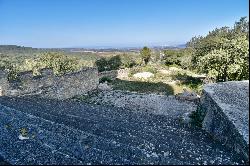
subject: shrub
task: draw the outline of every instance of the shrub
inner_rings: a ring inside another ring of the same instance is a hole
[[[117,56],[114,56],[108,59],[104,58],[103,57],[97,60],[96,60],[95,64],[97,67],[99,72],[112,70],[116,70],[119,69],[122,64],[121,59],[119,55],[115,55]]]
[[[202,127],[202,123],[204,119],[205,115],[205,111],[203,110],[202,110],[201,106],[198,106],[197,110],[191,113],[189,117],[191,118],[191,124],[198,127]]]
[[[61,75],[59,74],[64,74],[68,72],[76,71],[77,69],[78,63],[77,59],[70,57],[64,55],[59,53],[55,53],[49,52],[50,53],[46,53],[38,60],[41,61],[41,66],[48,68],[52,68],[53,72],[56,74]]]
[[[158,73],[157,72],[157,69],[155,67],[148,65],[144,67],[141,69],[141,72],[150,72],[154,74]]]
[[[180,62],[181,68],[186,69],[190,69],[192,65],[192,56],[185,56],[181,58]]]
[[[121,57],[122,66],[120,67],[125,68],[131,68],[139,64],[136,62],[136,60],[133,55],[123,54],[119,57]]]
[[[18,80],[18,73],[19,71],[16,65],[11,65],[13,64],[6,66],[6,68],[8,72],[8,73],[7,77],[8,81],[13,81]]]
[[[105,71],[107,69],[108,63],[106,59],[102,57],[103,58],[101,58],[97,60],[96,60],[95,64],[97,67],[99,72]]]
[[[200,73],[201,72],[208,74],[209,76],[217,81],[226,81],[241,80],[245,80],[249,79],[249,23],[245,16],[239,20],[240,21],[235,23],[234,27],[232,28],[227,27],[217,28],[204,37],[194,37],[188,44],[189,47],[193,49],[192,62],[194,68],[198,68]]]
[[[143,60],[146,65],[147,65],[151,57],[151,50],[147,47],[143,47],[143,49],[141,49],[140,53]]]
[[[112,82],[111,78],[107,77],[102,77],[101,79],[100,77],[99,83],[110,82],[108,83]]]
[[[115,70],[119,69],[122,64],[121,60],[120,55],[118,55],[111,57],[108,61],[110,71],[111,70]]]
[[[176,79],[180,81],[180,85],[182,85],[186,86],[191,89],[197,93],[199,93],[200,94],[202,90],[203,83],[201,79],[193,77],[185,73],[179,72],[171,77],[174,79]]]

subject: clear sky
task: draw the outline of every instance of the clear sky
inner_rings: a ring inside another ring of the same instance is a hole
[[[249,0],[0,0],[0,44],[13,44],[25,46],[40,47],[70,47],[103,46],[132,46],[155,45],[168,45],[183,44],[196,35],[204,35],[215,28],[225,26],[232,26],[236,20],[243,16],[248,16],[249,7],[248,9]]]

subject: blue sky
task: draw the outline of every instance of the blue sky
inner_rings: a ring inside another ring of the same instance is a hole
[[[36,47],[80,47],[103,46],[112,46],[116,47],[123,46],[164,45],[170,45],[183,44],[196,35],[205,35],[211,30],[217,27],[228,26],[233,26],[234,22],[244,16],[248,16],[248,0],[0,0],[0,44],[12,44]]]

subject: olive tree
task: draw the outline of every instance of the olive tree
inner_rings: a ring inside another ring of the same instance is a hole
[[[146,65],[147,65],[151,57],[151,50],[147,47],[143,47],[143,50],[142,48],[140,52],[142,59]]]

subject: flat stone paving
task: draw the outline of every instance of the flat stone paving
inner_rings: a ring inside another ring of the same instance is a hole
[[[71,100],[63,101],[43,99],[35,96],[27,97],[0,97],[0,154],[7,163],[14,164],[114,164],[156,164],[160,165],[173,164],[177,165],[196,164],[244,164],[241,156],[236,155],[219,143],[213,140],[201,129],[195,128],[179,123],[179,121],[163,115],[157,115],[130,111],[125,109],[99,105],[92,105]],[[22,128],[27,131],[26,135],[29,139],[20,140],[19,138]]]

